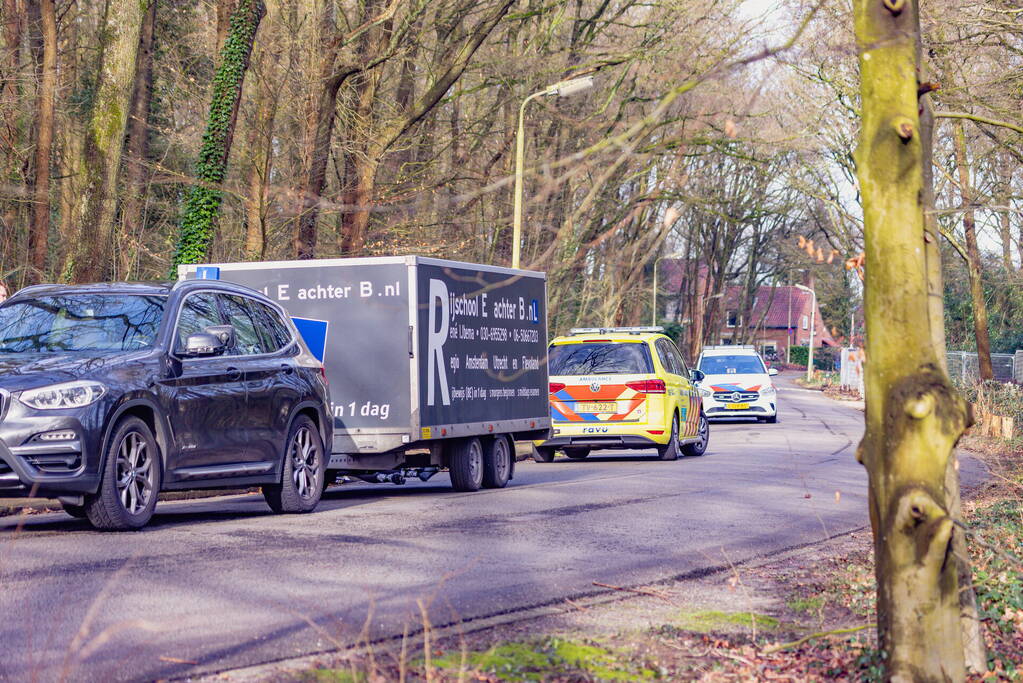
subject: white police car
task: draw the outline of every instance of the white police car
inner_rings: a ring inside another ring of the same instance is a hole
[[[705,346],[700,356],[697,367],[706,376],[700,383],[701,393],[704,397],[704,410],[707,418],[755,418],[762,422],[777,423],[777,391],[770,378],[779,373],[775,368],[768,369],[754,346],[725,345],[721,346]]]

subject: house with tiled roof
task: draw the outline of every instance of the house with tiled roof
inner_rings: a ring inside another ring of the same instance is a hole
[[[739,286],[729,286],[725,294],[725,320],[721,330],[720,344],[732,344],[747,326],[753,328],[752,340],[765,357],[786,358],[788,346],[807,346],[810,341],[810,326],[814,325],[813,344],[814,348],[839,345],[823,323],[819,305],[811,293],[796,286],[762,286],[758,288],[749,320],[744,320],[740,310],[742,290]]]
[[[692,324],[690,308],[694,308],[698,315],[706,310],[714,299],[720,298],[725,303],[713,306],[718,312],[714,317],[719,320],[722,314],[724,319],[707,342],[714,344],[731,344],[740,339],[751,340],[767,358],[786,359],[789,346],[806,346],[810,340],[810,325],[814,325],[813,344],[815,348],[838,345],[822,321],[819,304],[815,305],[814,296],[806,290],[794,285],[776,286],[765,285],[758,288],[748,321],[743,318],[743,288],[729,285],[721,294],[710,294],[715,288],[708,281],[710,277],[707,266],[677,259],[665,259],[663,269],[665,285],[661,291],[666,293],[663,320],[680,319],[685,325]],[[812,276],[803,286],[814,289]],[[690,303],[688,308],[684,302],[688,295]],[[752,328],[752,334],[745,334],[747,328]]]

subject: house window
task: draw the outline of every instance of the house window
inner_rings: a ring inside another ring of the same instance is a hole
[[[727,311],[726,326],[732,328],[739,327],[741,324],[741,317],[736,309]]]
[[[809,327],[809,323],[808,316],[804,315],[802,317],[802,329],[807,330]]]

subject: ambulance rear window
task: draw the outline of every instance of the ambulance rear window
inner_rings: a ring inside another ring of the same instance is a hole
[[[648,374],[654,372],[647,343],[582,343],[554,345],[549,348],[549,374],[554,375],[625,374]]]

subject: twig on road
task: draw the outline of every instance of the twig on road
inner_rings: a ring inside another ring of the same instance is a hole
[[[594,581],[591,583],[595,586],[607,588],[620,591],[629,592],[656,597],[661,599],[670,604],[673,604],[669,596],[663,592],[657,591],[651,589],[633,588],[612,585]]]
[[[565,602],[578,610],[583,611],[589,611],[589,608],[565,597]]]

